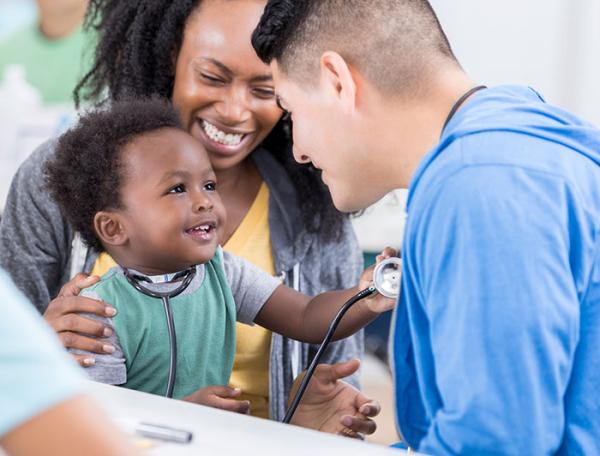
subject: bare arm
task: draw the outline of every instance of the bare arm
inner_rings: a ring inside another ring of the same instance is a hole
[[[280,285],[267,301],[255,319],[256,323],[270,330],[294,339],[311,343],[318,343],[323,339],[332,320],[346,301],[359,291],[358,287],[347,290],[327,292],[319,295],[312,299],[288,287]],[[357,331],[375,318],[379,314],[370,310],[364,301],[359,301],[348,312],[342,320],[334,335],[334,340],[345,338]]]
[[[134,448],[128,443],[123,435],[97,407],[93,401],[84,396],[78,396],[49,409],[6,434],[0,438],[0,444],[10,455],[17,456],[55,455],[72,456],[84,455],[89,456],[109,456],[138,454]]]
[[[369,267],[362,275],[360,285],[346,290],[325,292],[311,299],[311,298],[283,285],[279,286],[270,297],[255,318],[256,323],[268,329],[294,339],[311,343],[318,343],[322,341],[334,317],[346,302],[357,293],[370,285],[374,267]],[[341,321],[334,335],[334,340],[345,338],[359,330],[375,318],[382,312],[392,309],[396,301],[376,294],[373,296],[362,300],[353,305]],[[377,258],[378,262],[395,255],[396,251],[387,247]]]

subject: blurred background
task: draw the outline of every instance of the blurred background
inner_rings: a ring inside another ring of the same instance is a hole
[[[451,0],[431,0],[447,33],[456,55],[463,66],[477,82],[490,86],[508,83],[517,83],[533,86],[550,102],[565,108],[600,126],[600,93],[597,87],[600,78],[600,0]],[[89,64],[94,37],[81,30],[81,7],[86,0],[0,0],[0,215],[12,177],[20,164],[37,145],[63,131],[75,118],[75,110],[70,95],[75,83]],[[380,400],[384,406],[380,428],[373,440],[383,443],[396,441],[391,412],[392,388],[386,361],[390,314],[381,317],[367,329],[367,350],[372,356],[367,358],[363,369],[365,392]],[[374,262],[374,254],[386,246],[400,247],[403,233],[406,191],[400,190],[385,198],[353,221],[367,264]],[[41,39],[38,20],[40,8],[52,15],[66,19],[64,27],[54,27],[55,40]]]

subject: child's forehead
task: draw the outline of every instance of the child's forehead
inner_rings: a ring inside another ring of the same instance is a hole
[[[166,173],[174,169],[184,169],[190,173],[205,173],[207,169],[212,170],[207,152],[199,142],[186,132],[172,128],[165,128],[146,133],[133,138],[125,145],[122,158],[127,167],[143,177],[146,174]]]

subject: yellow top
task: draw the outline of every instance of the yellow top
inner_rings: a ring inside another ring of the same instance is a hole
[[[232,374],[230,380],[230,386],[242,388],[243,398],[251,401],[251,414],[258,417],[269,418],[269,368],[271,337],[271,332],[259,326],[250,326],[238,323],[236,334],[236,352]],[[268,220],[268,213],[269,191],[267,185],[263,183],[253,204],[240,225],[224,247],[225,250],[250,262],[272,275],[276,274],[271,248],[270,232]]]
[[[251,401],[251,415],[260,417],[269,418],[269,368],[271,337],[271,332],[259,326],[250,326],[238,323],[236,333],[236,350],[233,369],[230,380],[230,385],[242,389],[242,399]],[[268,221],[268,211],[269,191],[267,186],[263,183],[255,200],[239,227],[224,247],[226,251],[243,258],[259,267],[271,275],[275,275],[275,268],[271,249],[270,232]],[[107,253],[101,253],[95,263],[91,274],[101,276],[117,264]]]
[[[92,275],[96,275],[101,277],[109,271],[113,267],[118,265],[109,254],[103,251],[97,258],[93,268],[90,274]]]

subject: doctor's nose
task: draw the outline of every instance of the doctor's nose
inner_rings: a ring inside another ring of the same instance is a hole
[[[294,147],[293,151],[293,155],[296,161],[301,164],[307,164],[311,162],[311,161],[310,157],[302,153]]]

